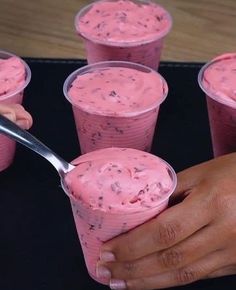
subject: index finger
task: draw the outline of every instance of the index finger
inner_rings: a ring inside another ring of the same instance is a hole
[[[143,257],[157,251],[166,249],[185,239],[192,234],[208,224],[211,219],[211,212],[205,201],[201,196],[201,192],[200,188],[196,189],[197,194],[193,193],[182,202],[166,210],[158,216],[150,221],[104,244],[101,249],[101,259],[107,255],[107,253],[113,253],[117,261],[129,261]]]
[[[221,156],[201,163],[188,168],[178,173],[177,176],[178,181],[177,186],[174,192],[171,197],[171,198],[175,198],[182,195],[183,194],[190,189],[197,186],[199,182],[207,177],[209,180],[209,173],[210,171],[211,175],[219,172],[219,168],[221,168],[225,166],[229,167],[232,162],[234,166],[234,158],[232,157],[232,153],[227,155]]]

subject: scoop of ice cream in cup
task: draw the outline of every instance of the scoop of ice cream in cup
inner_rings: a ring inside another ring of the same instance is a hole
[[[173,169],[167,162],[156,156],[146,152],[130,148],[118,148],[114,147],[97,150],[83,155],[71,162],[77,167],[66,175],[65,180],[68,187],[67,193],[70,197],[75,223],[89,274],[92,278],[101,283],[105,284],[108,282],[103,279],[99,279],[96,275],[96,264],[99,258],[99,250],[102,243],[143,223],[148,220],[155,217],[167,207],[169,198],[176,186],[176,175]]]
[[[105,61],[85,66],[71,73],[67,78],[64,84],[63,90],[65,96],[72,106],[80,147],[81,153],[87,153],[94,150],[110,147],[134,148],[139,150],[150,151],[151,149],[153,138],[158,123],[157,121],[160,107],[166,98],[168,93],[168,85],[164,78],[157,72],[148,67],[136,63],[119,61]]]
[[[164,160],[154,155],[143,151],[130,148],[107,148],[98,150],[82,155],[74,160],[72,164],[67,162],[28,132],[19,127],[11,121],[0,115],[0,132],[10,137],[39,154],[51,163],[57,171],[61,179],[61,184],[66,194],[69,196],[75,223],[88,271],[92,278],[101,283],[105,284],[108,282],[96,277],[96,264],[99,257],[99,250],[102,243],[141,224],[150,219],[156,216],[165,209],[168,205],[169,198],[175,189],[177,180],[175,172],[171,166]]]
[[[226,53],[215,58],[202,67],[198,76],[199,85],[206,95],[207,104],[211,135],[213,148],[213,152],[215,157],[226,154],[231,153],[236,151],[236,53]]]
[[[145,65],[155,70],[158,69],[164,41],[172,26],[172,19],[170,13],[165,9],[153,1],[131,0],[100,0],[86,6],[79,11],[75,18],[75,25],[77,33],[83,39],[87,55],[87,60],[89,64],[97,62],[115,60],[131,61]]]

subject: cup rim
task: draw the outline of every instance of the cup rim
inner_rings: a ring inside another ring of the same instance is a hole
[[[24,84],[16,89],[8,93],[1,96],[0,97],[0,101],[10,98],[21,92],[26,88],[30,81],[32,75],[31,70],[29,66],[22,58],[15,54],[2,50],[0,50],[0,59],[7,59],[11,57],[16,57],[21,61],[25,68],[26,74],[26,76]],[[4,58],[2,57],[7,56]]]
[[[120,210],[108,213],[113,216],[122,214],[126,215],[133,214],[138,214],[142,212],[145,212],[158,207],[168,200],[175,190],[177,185],[177,174],[174,169],[167,161],[156,155],[155,156],[160,159],[161,162],[165,164],[168,169],[171,173],[172,186],[169,191],[166,195],[164,195],[159,199],[160,203],[150,208],[146,208],[144,211],[141,207],[138,209],[134,209],[130,208],[128,209],[130,210],[125,213],[121,212],[123,211],[118,211]],[[78,202],[78,201],[84,204],[86,204],[85,202],[80,200],[80,201],[73,195],[66,190],[62,180],[61,181],[61,186],[66,195],[71,199],[69,200],[75,201],[73,202]],[[107,211],[104,209],[94,208],[93,211],[98,211],[103,212]],[[147,154],[151,154],[153,153],[149,153]],[[168,173],[169,175],[171,174],[169,173]],[[99,149],[102,150],[104,149]]]
[[[117,118],[124,117],[134,117],[140,115],[155,109],[163,103],[166,98],[168,94],[168,85],[166,81],[162,75],[158,72],[151,68],[137,63],[125,61],[102,61],[80,67],[71,73],[66,79],[63,86],[63,91],[64,95],[71,105],[76,107],[80,109],[85,112],[95,115],[101,116],[105,116]],[[78,104],[74,104],[69,95],[68,94],[68,90],[71,84],[77,76],[81,73],[85,73],[94,68],[105,68],[107,67],[127,67],[133,69],[138,69],[142,71],[146,71],[154,72],[157,76],[161,78],[164,87],[163,94],[162,98],[143,109],[130,112],[112,113],[103,113],[93,109],[86,109],[82,107]]]
[[[167,28],[160,32],[156,36],[146,40],[140,40],[129,42],[122,42],[112,41],[100,40],[97,38],[93,38],[90,36],[81,32],[79,28],[79,18],[88,10],[97,2],[114,2],[117,0],[98,0],[83,7],[79,10],[75,16],[74,21],[74,26],[77,33],[83,38],[87,40],[91,41],[96,44],[115,47],[131,47],[135,46],[148,44],[159,40],[163,38],[169,33],[172,28],[173,24],[173,19],[170,13],[164,7],[157,3],[150,0],[131,0],[129,1],[136,2],[142,2],[146,4],[153,4],[159,7],[164,10],[166,14],[169,21],[169,25]]]
[[[211,66],[213,64],[223,60],[234,58],[236,58],[236,53],[228,53],[218,56],[205,64],[200,70],[198,74],[198,83],[200,87],[205,94],[212,99],[217,102],[225,105],[229,107],[234,108],[236,109],[236,101],[231,100],[230,98],[226,99],[223,99],[221,98],[216,94],[207,90],[204,85],[203,82],[203,78],[205,70]]]

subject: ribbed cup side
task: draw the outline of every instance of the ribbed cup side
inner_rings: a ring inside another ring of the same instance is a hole
[[[215,157],[226,154],[231,153],[236,151],[236,109],[228,106],[222,103],[218,102],[210,97],[207,96],[207,104],[208,112],[210,127],[212,142],[214,155]]]
[[[137,116],[125,117],[121,117],[117,116],[113,117],[92,114],[82,111],[80,108],[73,106],[74,115],[81,151],[83,154],[97,149],[112,147],[132,148],[150,152],[158,114],[159,107],[156,108]]]
[[[87,39],[83,39],[85,44],[87,59],[88,64],[92,64],[97,62],[113,60],[116,61],[128,61],[141,64],[149,67],[155,70],[157,70],[159,66],[160,58],[164,39],[163,38],[156,40],[148,43],[140,44],[134,46],[116,46],[99,44]]]

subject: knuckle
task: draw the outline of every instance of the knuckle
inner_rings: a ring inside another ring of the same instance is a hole
[[[133,278],[135,275],[136,270],[136,266],[135,263],[131,262],[127,262],[123,263],[123,268],[126,273],[126,276],[129,278]]]
[[[180,266],[183,260],[183,254],[179,251],[174,249],[170,249],[161,253],[161,261],[162,265],[166,268],[177,268],[175,267]]]
[[[191,270],[192,269],[185,268],[183,269],[179,269],[176,274],[176,280],[178,284],[182,285],[187,284],[193,282],[197,280],[197,273]]]
[[[164,224],[159,224],[156,231],[154,231],[153,238],[155,244],[160,245],[166,247],[168,247],[174,244],[176,244],[175,243],[177,239],[177,234],[180,230],[180,226],[179,228],[178,224],[172,223],[162,223]]]
[[[219,214],[220,213],[224,213],[230,210],[235,203],[235,198],[233,198],[231,194],[227,193],[227,191],[222,189],[218,189],[218,191],[214,194],[213,199],[213,206]]]

